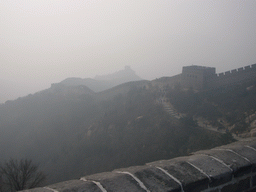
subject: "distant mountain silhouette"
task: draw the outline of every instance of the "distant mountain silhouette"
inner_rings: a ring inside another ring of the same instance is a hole
[[[130,66],[125,66],[125,69],[123,70],[118,71],[112,74],[105,75],[99,76],[98,75],[94,78],[97,80],[105,80],[103,81],[110,80],[108,81],[118,80],[122,83],[130,81],[134,81],[143,80],[138,76],[137,76],[134,70],[132,70]]]
[[[100,92],[111,88],[123,83],[142,80],[129,66],[126,66],[125,69],[116,72],[112,74],[97,76],[94,78],[83,78],[71,77],[64,80],[59,83],[54,83],[48,91],[61,90],[66,93],[71,93],[72,91],[78,93],[85,93]],[[37,92],[35,86],[27,85],[23,83],[17,82],[19,83],[0,79],[0,88],[1,92],[0,97],[0,103],[4,103],[8,100],[13,100]],[[68,86],[66,87],[57,86],[58,84]],[[74,88],[78,86],[85,86],[82,88]]]
[[[24,96],[29,94],[27,93],[32,93],[30,92],[33,88],[31,86],[23,84],[23,83],[18,82],[13,82],[8,80],[0,79],[0,91],[1,89],[0,96],[0,103],[3,103],[8,100],[13,100],[18,98],[19,97]]]
[[[70,86],[63,84],[52,84],[50,89],[44,90],[45,91],[49,93],[50,93],[61,96],[66,97],[64,98],[71,97],[75,97],[87,94],[92,95],[96,93],[90,89],[86,86],[82,85],[74,86]]]
[[[77,86],[82,85],[86,86],[92,90],[96,92],[98,92],[103,91],[116,86],[123,83],[134,81],[138,81],[143,80],[137,75],[136,75],[135,71],[130,68],[129,66],[125,66],[125,70],[121,70],[111,74],[99,76],[96,76],[94,79],[90,78],[76,78],[74,77],[68,78],[60,82],[60,84],[63,84],[69,86]]]

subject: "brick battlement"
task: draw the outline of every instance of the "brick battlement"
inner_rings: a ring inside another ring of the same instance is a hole
[[[249,65],[241,68],[235,69],[214,75],[215,76],[209,76],[209,77],[205,79],[204,85],[204,89],[218,88],[219,87],[232,85],[238,83],[242,83],[254,80],[256,79],[256,64],[252,64],[254,65]]]
[[[251,64],[253,65],[250,65],[236,69],[234,69],[230,71],[223,72],[215,75],[218,77],[222,77],[226,75],[237,75],[239,73],[244,73],[254,71],[256,70],[256,64]]]
[[[215,73],[215,68],[210,67],[198,66],[187,66],[183,67],[182,73],[179,80],[177,79],[175,83],[180,85],[184,88],[192,88],[197,90],[208,89],[216,88],[224,86],[228,86],[237,83],[241,83],[249,81],[256,79],[256,64],[252,64],[244,67],[220,73]]]
[[[115,170],[111,172],[102,173],[86,176],[76,180],[72,180],[50,185],[45,187],[37,188],[29,190],[24,190],[27,192],[58,192],[71,191],[75,192],[81,191],[85,192],[88,191],[105,192],[136,191],[156,192],[160,191],[179,192],[196,192],[200,191],[205,192],[248,192],[256,191],[256,138],[250,138],[245,140],[244,140],[227,145],[214,148],[210,150],[199,151],[189,156],[181,157],[168,160],[157,161],[141,166],[137,166]]]

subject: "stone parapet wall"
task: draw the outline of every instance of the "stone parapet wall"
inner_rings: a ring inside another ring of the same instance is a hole
[[[183,67],[182,73],[171,77],[164,77],[150,81],[154,87],[156,85],[161,88],[165,88],[167,86],[173,88],[178,85],[186,89],[192,88],[196,90],[209,89],[233,85],[233,84],[242,83],[249,81],[256,80],[256,64],[252,64],[254,65],[249,65],[241,68],[235,69],[221,73],[217,74],[215,72],[215,68],[206,67],[200,66],[189,66]]]
[[[217,74],[214,76],[210,76],[210,78],[206,79],[205,86],[206,90],[208,88],[214,88],[223,86],[227,86],[232,85],[238,83],[242,83],[256,79],[256,64],[254,64],[252,65],[246,66],[241,68],[235,69],[221,73]]]
[[[256,191],[256,138],[251,138],[227,145],[214,148],[210,150],[198,151],[189,156],[181,157],[168,160],[157,161],[141,166],[136,166],[115,170],[111,172],[100,173],[83,177],[76,180],[72,180],[50,185],[45,187],[37,188],[24,191],[31,192],[66,192],[70,191],[75,192],[84,192],[88,191],[105,192],[119,192],[126,191],[130,192],[135,191],[157,192],[161,191],[178,192],[195,192],[199,191],[206,192],[243,192]]]
[[[217,76],[222,77],[226,75],[235,75],[239,73],[244,73],[256,70],[256,64],[251,64],[253,65],[250,65],[236,69],[230,70],[232,71],[228,71],[221,73],[217,74]]]

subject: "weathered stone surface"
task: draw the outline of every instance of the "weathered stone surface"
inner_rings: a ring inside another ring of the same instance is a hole
[[[219,189],[214,189],[210,191],[208,192],[219,192]]]
[[[255,186],[256,186],[256,176],[253,176],[252,179],[252,185]]]
[[[69,181],[61,182],[59,183],[47,186],[48,187],[52,189],[56,190],[60,192],[89,192],[93,191],[97,192],[101,192],[100,188],[94,183],[90,181],[75,180],[71,180]]]
[[[245,144],[245,146],[249,146],[255,149],[256,151],[256,141],[252,142],[250,142]]]
[[[256,147],[256,137],[249,137],[251,138],[246,138],[242,140],[235,142],[225,145],[218,147],[216,148],[227,148],[232,147],[230,148],[241,146],[245,146],[243,147],[248,146]]]
[[[232,171],[227,167],[215,159],[208,156],[200,155],[194,155],[189,157],[188,162],[192,164],[201,170],[211,178],[210,186],[215,186],[231,181],[232,177]]]
[[[239,145],[233,145],[223,146],[219,147],[219,149],[223,149],[233,151],[233,153],[236,153],[252,164],[252,168],[254,173],[256,170],[256,151],[254,149],[241,145],[237,144]]]
[[[256,128],[255,128],[251,130],[250,133],[251,137],[255,137],[256,135]]]
[[[256,191],[256,187],[253,187],[249,189],[244,191],[245,192],[255,192]]]
[[[188,163],[187,164],[188,157],[181,157],[169,160],[159,161],[147,164],[152,166],[159,167],[163,168],[165,170],[171,175],[181,182],[183,187],[184,191],[194,192],[195,191],[200,191],[205,189],[208,188],[209,182],[210,182],[207,176],[203,174],[198,170],[192,166]]]
[[[106,172],[104,173],[96,174],[84,177],[83,178],[87,180],[90,180],[99,182],[107,192],[128,192],[135,191],[139,192],[143,192],[147,191],[140,187],[139,183],[135,180],[129,175],[125,174],[110,172]]]
[[[149,163],[144,166],[137,166],[116,170],[113,172],[101,173],[83,177],[88,181],[77,180],[73,180],[50,185],[45,188],[37,188],[28,190],[24,190],[28,192],[51,192],[55,190],[59,192],[70,191],[72,192],[101,191],[113,192],[118,191],[152,191],[168,191],[172,192],[176,191],[193,192],[201,191],[214,192],[220,191],[224,192],[245,191],[256,191],[256,177],[254,171],[253,173],[256,163],[256,138],[250,138],[238,142],[208,150],[196,152],[194,155]],[[232,181],[230,179],[234,177]]]
[[[51,192],[53,191],[43,188],[33,188],[35,189],[24,190],[20,192]]]
[[[226,186],[221,189],[221,192],[241,192],[246,190],[250,188],[250,178],[248,178],[243,180],[242,180],[237,183],[231,184]]]
[[[213,150],[209,150],[199,151],[193,154],[201,154],[210,156],[218,159],[224,163],[228,166],[233,170],[234,177],[242,176],[243,175],[251,172],[251,170],[252,166],[250,162],[246,161],[245,159],[238,155],[230,151],[222,150],[217,150],[211,149]]]
[[[168,191],[171,192],[177,192],[181,191],[181,187],[179,184],[166,174],[164,172],[157,168],[152,166],[133,166],[135,167],[131,167],[124,169],[119,169],[114,171],[127,172],[128,172],[132,174],[140,180],[145,186],[149,191],[154,192]]]

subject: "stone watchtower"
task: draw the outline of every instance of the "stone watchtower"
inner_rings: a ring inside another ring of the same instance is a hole
[[[207,85],[206,86],[207,79],[211,78],[215,76],[216,76],[216,70],[214,67],[210,67],[191,65],[193,66],[184,66],[182,70],[181,79],[181,85],[186,88],[192,88],[198,90],[205,88]]]

